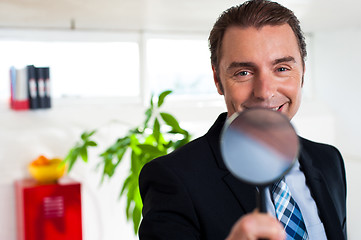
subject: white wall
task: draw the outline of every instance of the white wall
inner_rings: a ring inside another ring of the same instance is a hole
[[[335,140],[334,144],[341,150],[345,160],[348,184],[348,229],[349,239],[361,239],[361,233],[359,229],[359,219],[357,216],[361,215],[361,194],[360,190],[361,180],[361,143],[360,139],[361,133],[361,106],[360,108],[361,98],[360,94],[361,88],[361,29],[338,29],[333,31],[315,33],[313,41],[313,58],[314,66],[313,71],[315,95],[324,105],[334,117],[335,125]]]
[[[320,32],[314,35],[314,54],[315,66],[314,70],[315,82],[315,88],[317,92],[317,97],[323,100],[335,115],[336,117],[337,143],[344,153],[352,156],[361,158],[360,143],[361,128],[359,123],[361,122],[360,92],[361,88],[361,47],[360,43],[361,39],[361,29],[349,29],[347,30],[340,30],[332,32]]]

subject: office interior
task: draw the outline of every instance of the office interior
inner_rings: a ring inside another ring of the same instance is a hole
[[[0,224],[0,239],[17,240],[16,211],[14,184],[16,180],[29,177],[28,164],[40,155],[63,158],[79,138],[82,132],[97,129],[96,139],[100,146],[89,152],[89,163],[78,161],[68,176],[82,183],[82,208],[83,240],[137,239],[131,222],[127,221],[124,211],[126,200],[119,197],[121,184],[130,168],[127,160],[118,168],[113,178],[100,185],[100,172],[95,170],[99,152],[131,128],[141,124],[152,94],[156,95],[167,89],[173,90],[166,100],[162,109],[174,115],[183,127],[191,133],[193,139],[205,133],[220,113],[226,111],[222,97],[217,94],[213,81],[207,43],[208,34],[214,22],[222,11],[243,1],[193,0],[106,0],[38,1],[6,0],[0,2],[0,52],[5,53],[0,59]],[[352,0],[284,0],[279,2],[293,10],[300,20],[306,39],[308,52],[302,104],[299,111],[292,121],[299,136],[334,145],[339,149],[344,157],[347,177],[348,237],[352,240],[361,239],[358,217],[361,213],[361,194],[359,190],[361,182],[361,125],[360,91],[361,87],[361,18],[358,11],[361,7],[361,2]],[[22,67],[31,64],[50,67],[51,81],[52,105],[50,109],[27,110],[17,111],[9,108],[10,89],[9,70],[11,66]]]

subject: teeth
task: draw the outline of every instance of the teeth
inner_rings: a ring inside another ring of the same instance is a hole
[[[277,111],[281,108],[279,107],[274,107],[276,108],[273,108],[270,110]]]

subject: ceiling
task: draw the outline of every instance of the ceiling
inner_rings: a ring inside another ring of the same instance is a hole
[[[231,6],[244,1],[228,0],[59,0],[55,1],[43,0],[0,0],[0,28],[15,28],[24,29],[28,28],[45,29],[66,29],[103,30],[137,31],[141,30],[150,31],[200,32],[209,32],[212,25],[221,12]],[[356,28],[361,27],[361,18],[359,12],[361,8],[361,1],[355,0],[281,0],[280,2],[294,11],[299,18],[306,33],[321,30],[328,30],[344,28]]]

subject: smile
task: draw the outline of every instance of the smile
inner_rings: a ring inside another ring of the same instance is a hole
[[[285,104],[283,104],[277,107],[275,107],[271,108],[273,107],[269,107],[263,106],[264,107],[260,106],[248,107],[243,107],[246,109],[251,109],[255,107],[258,107],[268,109],[273,111],[277,111],[280,112]]]
[[[283,103],[282,105],[278,107],[272,108],[269,110],[276,111],[281,111],[281,110],[284,105]]]

